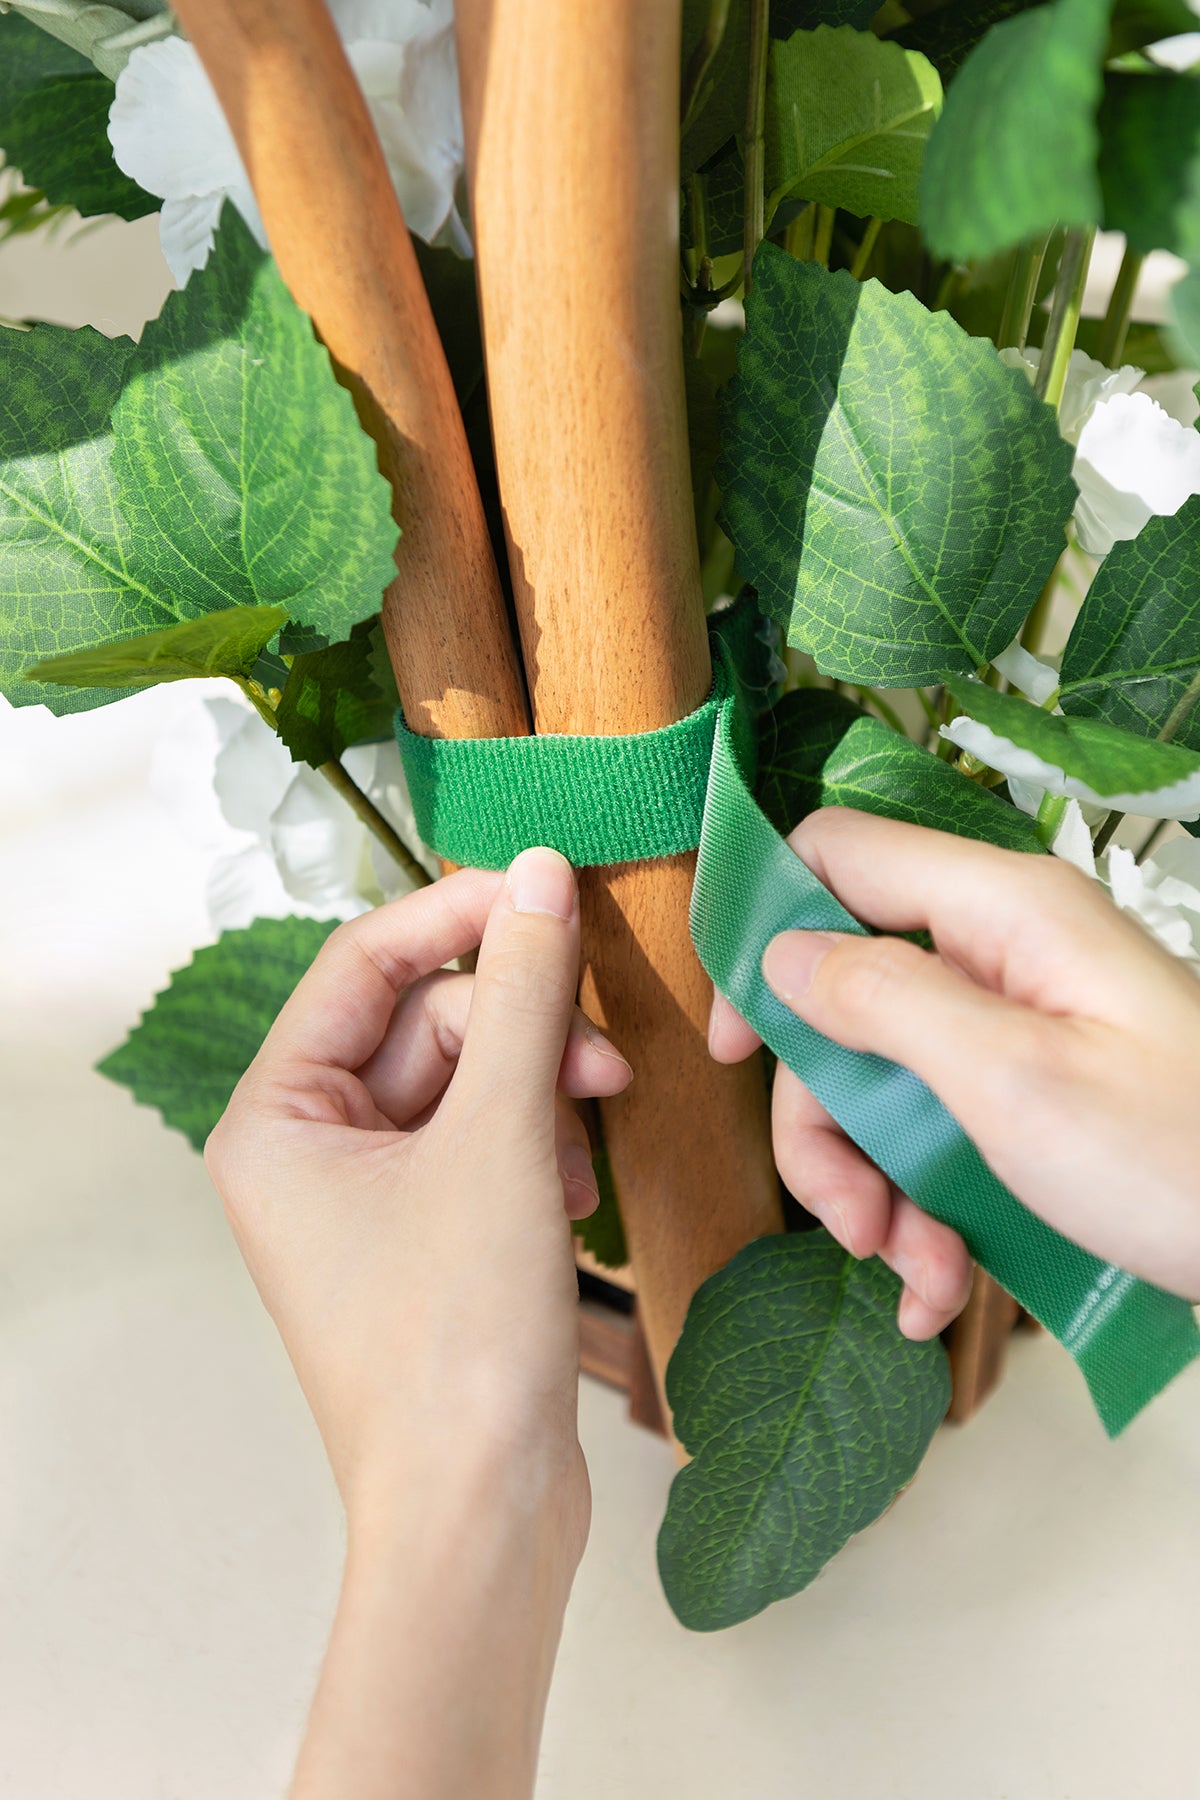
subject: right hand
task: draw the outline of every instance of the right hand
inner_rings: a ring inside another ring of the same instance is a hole
[[[930,931],[934,954],[898,938],[788,931],[770,942],[762,962],[767,984],[800,1018],[842,1045],[888,1058],[913,1070],[951,1111],[1000,1180],[1036,1214],[1090,1251],[1190,1300],[1200,1300],[1200,980],[1117,908],[1100,886],[1060,860],[1012,852],[884,818],[833,808],[811,814],[788,839],[793,850],[857,918],[889,932]],[[899,1226],[912,1238],[911,1208],[781,1064],[775,1104],[775,1153],[787,1185],[855,1255],[886,1254]],[[957,1239],[921,1214],[915,1259],[898,1268],[909,1288],[901,1305],[901,1328],[918,1337],[950,1303]],[[709,1035],[714,1056],[739,1061],[759,1040],[719,995]]]

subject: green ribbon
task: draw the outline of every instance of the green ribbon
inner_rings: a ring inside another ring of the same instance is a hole
[[[411,733],[398,714],[397,731],[419,833],[439,855],[470,866],[503,867],[532,843],[554,846],[578,866],[633,861],[699,847],[690,921],[696,951],[711,979],[855,1142],[918,1206],[961,1233],[973,1257],[1064,1345],[1080,1366],[1105,1429],[1115,1436],[1172,1377],[1200,1354],[1200,1334],[1190,1305],[1081,1249],[1033,1215],[998,1181],[947,1109],[911,1071],[831,1042],[803,1023],[768,990],[759,966],[766,944],[782,930],[801,928],[864,934],[864,929],[789,849],[753,798],[754,727],[740,675],[754,657],[755,614],[743,604],[713,622],[714,688],[702,707],[666,730],[621,737],[548,736],[484,740],[430,740]]]

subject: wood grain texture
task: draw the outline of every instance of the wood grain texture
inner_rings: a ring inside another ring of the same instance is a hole
[[[174,8],[208,71],[247,167],[279,268],[298,304],[308,312],[354,393],[360,416],[377,443],[381,469],[393,487],[395,516],[402,530],[395,578],[383,599],[384,626],[405,712],[414,729],[433,736],[519,735],[529,729],[524,694],[475,477],[449,372],[402,215],[365,103],[322,0],[178,0]]]
[[[1002,1379],[1009,1340],[1020,1314],[1019,1304],[982,1269],[976,1268],[969,1303],[949,1330],[949,1353],[952,1381],[952,1397],[947,1417],[959,1423],[968,1420]]]
[[[662,727],[695,709],[711,683],[690,493],[678,295],[678,0],[538,0],[458,0],[458,40],[491,409],[511,571],[537,731],[618,733]],[[581,886],[586,970],[581,998],[634,1064],[629,1094],[604,1106],[605,1129],[652,1360],[659,1383],[694,1289],[752,1237],[781,1227],[759,1059],[730,1070],[711,1063],[705,1044],[711,988],[692,951],[686,919],[695,858],[586,872]]]

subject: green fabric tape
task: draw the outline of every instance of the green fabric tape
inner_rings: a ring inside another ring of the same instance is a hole
[[[764,948],[779,931],[796,928],[865,932],[780,838],[752,796],[754,724],[738,678],[754,654],[755,615],[743,604],[716,619],[713,632],[717,679],[704,706],[672,728],[631,737],[546,736],[520,739],[435,741],[415,736],[397,717],[397,731],[419,832],[436,853],[461,864],[500,868],[531,844],[551,844],[580,866],[668,855],[700,845],[690,920],[696,951],[713,981],[856,1143],[923,1209],[960,1232],[976,1260],[1065,1346],[1081,1368],[1105,1428],[1114,1436],[1177,1373],[1200,1353],[1200,1335],[1191,1306],[1080,1249],[1034,1216],[997,1180],[950,1113],[911,1071],[837,1045],[802,1023],[767,989],[759,968]]]
[[[682,722],[656,731],[622,736],[549,735],[479,740],[434,740],[411,732],[398,711],[396,729],[417,829],[423,841],[443,857],[459,864],[488,868],[505,868],[521,850],[535,844],[556,848],[577,867],[669,856],[698,846],[716,721],[730,690],[722,668],[706,701]]]

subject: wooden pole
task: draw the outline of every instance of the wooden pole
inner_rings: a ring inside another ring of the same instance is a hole
[[[529,729],[522,684],[466,438],[444,355],[403,218],[363,97],[322,0],[175,0],[175,9],[211,78],[246,165],[281,274],[348,379],[364,423],[378,444],[380,467],[393,487],[395,516],[401,528],[396,577],[384,596],[383,623],[405,713],[415,729],[429,736],[520,735]]]
[[[689,481],[678,291],[678,122],[679,0],[538,0],[458,0],[458,41],[491,409],[514,592],[537,731],[627,733],[670,724],[699,705],[711,682]],[[750,1239],[781,1226],[760,1059],[729,1070],[708,1059],[705,1028],[712,990],[691,949],[686,917],[695,859],[692,855],[586,873],[582,885],[586,971],[582,999],[635,1064],[629,1095],[604,1106],[605,1128],[652,1361],[660,1381],[694,1289]]]

